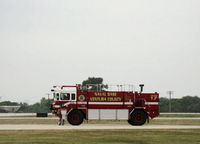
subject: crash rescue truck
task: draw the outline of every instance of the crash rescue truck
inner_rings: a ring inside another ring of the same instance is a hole
[[[149,119],[153,119],[159,115],[159,95],[157,92],[153,93],[142,93],[144,85],[140,85],[140,92],[130,90],[130,85],[128,91],[123,89],[121,85],[117,85],[119,90],[110,91],[102,89],[102,85],[98,90],[98,85],[96,90],[90,88],[92,87],[88,85],[84,87],[78,84],[74,86],[67,85],[69,86],[59,86],[61,87],[56,86],[51,90],[53,93],[53,102],[51,106],[51,111],[59,117],[58,125],[64,125],[65,118],[72,125],[80,125],[84,120],[127,120],[129,124],[134,125],[142,125],[146,123],[144,122],[149,122]]]

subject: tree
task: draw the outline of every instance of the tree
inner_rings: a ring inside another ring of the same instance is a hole
[[[186,96],[179,99],[171,99],[172,111],[173,112],[200,112],[200,98],[196,96]],[[160,98],[160,111],[163,112],[169,112],[169,99],[165,98]]]
[[[200,98],[196,96],[192,97],[190,96],[186,96],[184,97],[181,99],[180,99],[182,107],[183,112],[200,112]]]
[[[50,112],[50,107],[51,103],[52,103],[50,99],[47,99],[43,97],[40,102],[40,107],[43,112]]]
[[[84,90],[88,89],[86,90],[96,91],[106,89],[108,88],[108,85],[103,84],[103,78],[99,77],[88,77],[88,79],[83,81],[82,83],[82,87]]]
[[[169,100],[166,98],[161,97],[160,100],[160,111],[163,112],[168,112],[169,110]]]
[[[17,102],[5,101],[1,102],[0,101],[0,106],[4,106],[2,105],[7,106],[15,106],[19,105]]]
[[[21,101],[19,105],[21,106],[19,110],[19,112],[29,112],[27,111],[29,106],[28,103],[23,103]]]
[[[29,105],[26,103],[20,103],[19,105],[21,106],[19,111],[22,112],[26,112],[24,113],[28,112],[35,113],[39,112],[43,112],[47,113],[45,112],[50,112],[50,106],[52,102],[52,100],[48,99],[47,99],[43,97],[40,101],[41,102],[34,103],[36,104]]]

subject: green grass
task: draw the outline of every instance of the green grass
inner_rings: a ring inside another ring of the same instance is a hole
[[[102,130],[84,131],[70,130],[65,131],[63,130],[59,130],[57,131],[0,131],[0,144],[45,144],[100,144],[190,144],[188,143],[196,144],[200,144],[200,130]]]

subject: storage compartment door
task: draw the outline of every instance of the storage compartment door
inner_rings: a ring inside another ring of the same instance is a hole
[[[100,109],[100,119],[103,120],[116,120],[117,116],[116,118],[116,109]]]
[[[128,120],[128,109],[118,109],[117,112],[117,120]]]
[[[99,120],[100,119],[99,114],[99,109],[88,109],[88,119],[91,120]]]
[[[128,120],[128,109],[89,109],[88,112],[88,119],[91,120]]]

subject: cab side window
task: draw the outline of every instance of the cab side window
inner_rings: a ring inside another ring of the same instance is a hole
[[[70,94],[68,93],[61,93],[60,95],[60,99],[63,100],[70,100]]]
[[[67,93],[67,100],[70,100],[70,93]]]
[[[59,93],[57,93],[56,96],[56,100],[59,100]]]
[[[76,99],[75,95],[76,97],[75,93],[72,93],[71,96],[71,100],[75,100]]]
[[[60,100],[72,100],[72,101],[76,100],[76,94],[74,93],[61,93],[60,96]],[[57,97],[58,97],[58,101],[59,99],[59,93]]]

